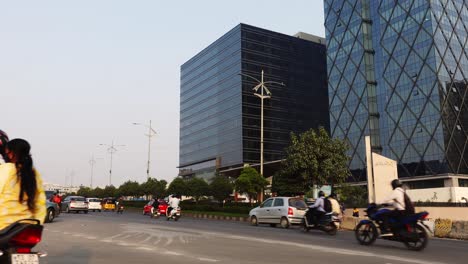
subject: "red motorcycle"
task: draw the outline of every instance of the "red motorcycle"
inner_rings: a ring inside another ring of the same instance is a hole
[[[10,264],[23,263],[34,264],[39,263],[39,257],[46,257],[46,253],[34,252],[31,249],[41,241],[43,227],[38,220],[32,219],[25,219],[14,223],[2,230],[0,230],[0,263],[12,263]]]

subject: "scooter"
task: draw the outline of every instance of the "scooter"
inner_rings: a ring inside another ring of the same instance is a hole
[[[41,241],[43,226],[40,225],[40,221],[33,219],[25,219],[16,222],[4,229],[0,231],[0,263],[8,263],[15,264],[19,263],[38,264],[40,258],[47,256],[47,253],[33,252],[32,249],[35,246]]]
[[[303,218],[302,224],[303,230],[308,233],[311,229],[316,230],[320,230],[325,232],[330,235],[336,235],[338,227],[341,222],[341,221],[337,214],[333,213],[327,213],[319,219],[318,224],[314,225],[313,223],[309,223],[308,219],[307,218],[307,211],[311,209],[308,209]]]
[[[167,220],[168,221],[171,219],[175,220],[173,221],[178,221],[181,216],[181,211],[180,207],[176,207],[178,208],[173,208],[172,211],[171,209],[169,214],[169,210],[166,210],[166,214]]]
[[[161,215],[161,214],[158,208],[154,208],[154,206],[151,210],[151,214],[150,217],[152,218],[156,218],[156,219],[160,217]]]

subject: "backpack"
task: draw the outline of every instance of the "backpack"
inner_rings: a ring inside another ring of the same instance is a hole
[[[324,202],[324,208],[325,212],[329,213],[332,212],[332,206],[331,201],[327,198],[323,198]]]
[[[414,205],[411,200],[409,196],[408,196],[406,192],[404,192],[405,211],[407,215],[411,214],[415,214],[415,209]]]

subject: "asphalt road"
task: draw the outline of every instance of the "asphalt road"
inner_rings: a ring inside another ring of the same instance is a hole
[[[373,246],[362,246],[357,243],[352,232],[343,231],[332,237],[319,231],[306,233],[295,227],[289,229],[273,228],[267,225],[254,227],[247,223],[181,218],[179,222],[167,221],[163,218],[155,220],[135,212],[126,212],[122,215],[108,212],[83,214],[63,214],[53,223],[46,225],[42,242],[37,248],[50,254],[45,258],[41,259],[41,263],[177,263],[269,263],[318,263],[393,264],[468,263],[468,242],[451,240],[431,239],[425,251],[421,252],[409,251],[400,243],[377,240]]]

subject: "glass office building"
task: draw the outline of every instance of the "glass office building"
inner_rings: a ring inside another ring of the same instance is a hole
[[[329,129],[328,96],[326,77],[326,51],[323,39],[303,33],[293,36],[278,33],[243,24],[240,24],[203,50],[181,66],[180,113],[180,174],[184,176],[196,175],[207,178],[211,177],[216,169],[240,168],[245,164],[258,164],[260,159],[260,99],[254,95],[253,87],[257,85],[256,81],[239,74],[246,74],[258,79],[263,69],[265,81],[283,82],[285,87],[273,84],[268,86],[273,98],[265,100],[264,111],[264,163],[281,160],[284,156],[284,148],[288,145],[290,132],[300,132],[321,126]]]
[[[422,183],[425,187],[444,187],[444,177],[459,175],[462,179],[468,172],[468,127],[467,118],[468,110],[467,91],[468,69],[468,53],[466,48],[468,39],[468,3],[463,0],[410,0],[388,1],[366,0],[325,0],[325,23],[328,52],[327,61],[329,80],[329,90],[331,133],[335,137],[346,139],[352,148],[350,166],[356,181],[366,181],[364,136],[370,135],[373,150],[398,161],[399,177],[420,178],[427,181]]]

